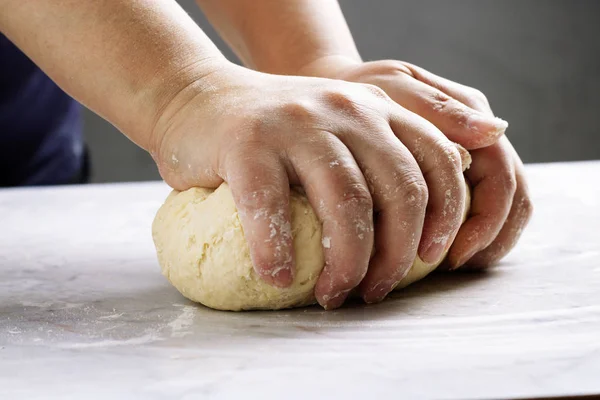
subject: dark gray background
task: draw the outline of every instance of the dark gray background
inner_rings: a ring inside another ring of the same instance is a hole
[[[600,31],[600,1],[588,0],[341,0],[341,4],[363,58],[367,60],[391,58],[412,62],[445,77],[480,89],[487,95],[496,114],[510,122],[508,135],[525,162],[538,162],[591,159],[600,159],[600,137],[597,120],[600,113]],[[85,115],[85,135],[91,150],[94,182],[160,179],[156,168],[149,156],[130,142],[109,124],[88,111]],[[192,0],[181,0],[182,4],[231,60],[235,58],[210,27]]]

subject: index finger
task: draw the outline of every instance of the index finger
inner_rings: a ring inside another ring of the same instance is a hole
[[[264,149],[246,148],[242,147],[229,152],[228,156],[224,163],[224,169],[227,173],[226,180],[230,187],[244,232],[249,245],[250,253],[255,271],[265,282],[278,287],[287,287],[292,283],[294,267],[294,255],[289,204],[289,182],[285,168],[276,155]]]

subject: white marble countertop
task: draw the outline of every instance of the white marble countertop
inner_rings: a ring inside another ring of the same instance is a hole
[[[489,273],[436,275],[376,306],[355,305],[329,313],[315,307],[290,311],[233,313],[209,310],[186,301],[160,274],[151,239],[150,222],[169,189],[162,183],[128,184],[0,191],[0,398],[80,399],[167,398],[261,399],[370,398],[501,398],[600,394],[600,162],[535,165],[528,168],[537,213],[515,252]]]

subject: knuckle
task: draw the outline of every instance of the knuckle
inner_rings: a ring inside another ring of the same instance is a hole
[[[230,131],[230,139],[233,139],[233,142],[238,144],[235,149],[242,152],[248,149],[246,148],[255,144],[263,143],[267,139],[269,131],[270,131],[266,122],[260,118],[246,118],[244,121],[231,127]]]
[[[395,60],[383,60],[372,63],[372,68],[374,73],[384,75],[388,75],[397,76],[402,75],[413,76],[411,70],[403,63],[399,61]]]
[[[280,106],[279,112],[285,119],[295,121],[303,122],[312,120],[315,116],[315,109],[312,105],[307,102],[303,101],[295,101],[293,102],[288,102]]]
[[[430,107],[435,111],[440,112],[449,108],[449,105],[453,104],[453,99],[449,96],[441,91],[433,90],[427,97],[427,101]]]
[[[399,186],[401,190],[403,203],[407,206],[415,209],[424,210],[427,206],[429,194],[425,180],[421,177],[410,177],[403,180]]]
[[[437,162],[446,169],[450,170],[453,174],[457,174],[462,172],[462,164],[460,151],[458,149],[452,142],[445,140],[437,144],[438,153],[438,157]]]
[[[489,105],[488,99],[487,98],[483,92],[477,89],[471,88],[469,95],[469,96],[475,103]]]
[[[387,100],[390,98],[387,94],[383,89],[376,85],[370,84],[363,84],[363,87],[372,95],[378,98]]]
[[[328,91],[323,95],[325,103],[328,107],[336,111],[355,117],[361,116],[364,112],[360,104],[355,100],[351,94],[343,91],[337,90],[332,91]]]
[[[373,202],[372,197],[367,187],[361,184],[353,184],[346,187],[341,197],[340,202],[341,208],[350,209],[349,212],[353,213],[355,209],[367,209],[371,210],[373,207]]]

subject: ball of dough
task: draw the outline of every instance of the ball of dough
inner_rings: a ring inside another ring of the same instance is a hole
[[[262,281],[258,274],[254,271],[249,251],[231,192],[226,183],[214,190],[194,188],[181,192],[173,191],[159,210],[153,223],[153,237],[162,271],[169,281],[188,299],[215,309],[236,311],[257,309],[272,310],[310,305],[316,302],[313,292],[315,284],[324,265],[323,247],[321,241],[321,225],[306,197],[302,192],[292,189],[290,199],[292,235],[296,259],[295,277],[291,286],[287,288],[276,288]],[[436,268],[438,264],[427,265],[417,257],[410,271],[397,287],[402,288],[424,277]]]

